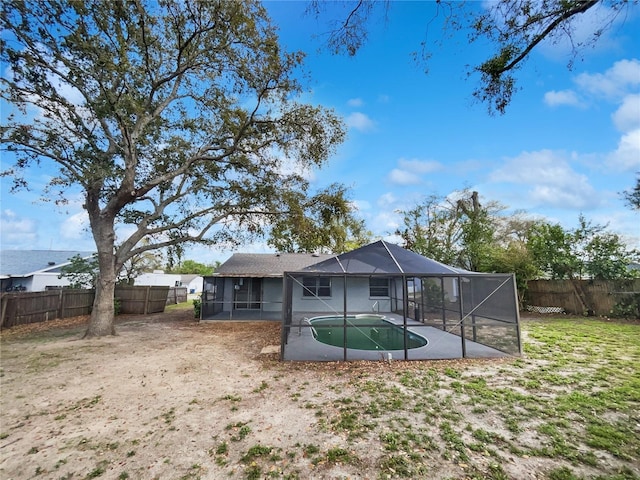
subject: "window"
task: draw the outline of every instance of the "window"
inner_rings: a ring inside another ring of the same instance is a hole
[[[303,277],[303,297],[312,297],[316,296],[321,297],[331,297],[331,279],[328,277]]]
[[[382,277],[371,277],[369,280],[370,297],[389,297],[390,283],[390,279]]]

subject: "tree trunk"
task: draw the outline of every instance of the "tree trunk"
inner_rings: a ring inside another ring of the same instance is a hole
[[[111,335],[115,335],[114,316],[114,303],[117,272],[115,266],[114,242],[115,238],[114,223],[113,219],[105,216],[98,216],[92,223],[92,229],[98,252],[99,275],[97,280],[95,296],[92,310],[89,325],[84,337],[97,337]]]
[[[95,337],[111,335],[115,335],[114,316],[115,275],[110,281],[103,280],[102,271],[96,289],[95,297],[89,325],[84,337]]]

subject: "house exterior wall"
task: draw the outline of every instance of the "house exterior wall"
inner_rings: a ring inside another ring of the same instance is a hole
[[[27,277],[11,277],[2,281],[3,290],[9,286],[21,286],[25,287],[27,291],[33,292],[44,291],[49,287],[65,287],[70,285],[68,278],[58,278],[59,273],[51,273],[41,272]]]
[[[64,287],[70,285],[70,281],[66,278],[58,278],[59,273],[36,273],[28,280],[31,280],[29,284],[26,285],[28,291],[43,291],[47,289],[47,287]]]
[[[144,273],[137,277],[134,284],[137,286],[168,286],[170,287],[181,286],[181,274],[149,273]]]
[[[293,292],[292,296],[293,300],[292,304],[294,311],[326,313],[337,312],[342,312],[344,307],[344,277],[331,277],[331,297],[324,297],[320,298],[303,296],[303,289],[300,283],[294,281]],[[391,303],[389,297],[371,297],[369,294],[369,278],[352,277],[348,279],[348,287],[347,312],[378,312],[383,313],[391,311]]]
[[[187,284],[188,293],[193,293],[198,294],[202,292],[203,284],[203,277],[199,276],[190,281],[188,285]]]
[[[262,291],[263,311],[276,312],[282,311],[283,283],[282,278],[263,278],[263,284]]]
[[[313,297],[304,297],[301,282],[301,277],[297,277],[298,281],[294,282],[293,293],[293,309],[298,311],[323,313],[342,312],[344,304],[344,277],[331,277],[331,296],[319,298]],[[387,313],[392,311],[391,297],[373,297],[369,295],[369,278],[350,277],[348,281],[348,289],[347,308],[349,312],[360,313],[364,312]],[[283,278],[262,278],[262,310],[266,312],[282,312],[283,286]],[[222,278],[224,285],[224,292],[221,311],[232,311],[235,290],[235,286],[239,279],[232,277]],[[204,287],[212,291],[213,283],[209,279]],[[248,276],[245,281],[249,280]],[[395,294],[391,291],[391,295]]]

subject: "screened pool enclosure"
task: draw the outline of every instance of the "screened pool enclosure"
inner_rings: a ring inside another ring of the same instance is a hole
[[[519,355],[521,351],[517,297],[514,275],[508,274],[485,274],[470,272],[445,265],[386,242],[379,241],[356,250],[321,261],[300,271],[284,273],[282,299],[283,309],[281,355],[282,360],[318,361],[355,360],[412,360],[497,357]]]

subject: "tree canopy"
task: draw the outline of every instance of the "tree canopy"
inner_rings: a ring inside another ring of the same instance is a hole
[[[594,45],[606,30],[611,27],[620,13],[638,1],[614,0],[499,0],[483,2],[436,0],[434,13],[430,13],[433,3],[425,2],[425,27],[430,37],[426,38],[414,56],[428,68],[428,60],[434,54],[432,49],[460,30],[467,32],[469,42],[481,42],[491,52],[485,60],[469,67],[468,76],[480,79],[472,95],[487,106],[489,112],[504,114],[518,88],[516,75],[537,47],[544,42],[557,43],[566,39],[571,46],[572,53],[567,66],[571,67],[576,57],[583,49]],[[332,18],[326,45],[334,52],[355,55],[366,42],[372,20],[383,13],[390,19],[394,2],[380,1],[343,2],[348,8],[343,18]],[[577,20],[589,10],[595,9],[601,3],[602,9],[598,26],[587,38],[579,38],[575,33]],[[327,8],[327,2],[312,0],[309,10],[319,17]],[[434,38],[431,30],[439,21],[442,25],[443,33],[441,38]]]
[[[504,208],[496,202],[490,201],[485,206],[481,204],[478,192],[463,191],[455,192],[445,197],[432,196],[408,211],[402,211],[404,227],[397,229],[395,233],[403,239],[405,248],[443,263],[474,271],[484,271],[490,260],[492,245],[496,244],[497,221],[498,213]]]
[[[531,229],[528,239],[528,246],[533,255],[534,262],[542,273],[548,277],[560,279],[574,279],[589,278],[607,280],[633,277],[635,272],[629,269],[630,264],[639,260],[639,252],[628,247],[620,236],[607,230],[605,225],[594,224],[581,215],[578,220],[579,226],[574,229],[566,229],[559,225],[546,223],[538,225]]]
[[[360,247],[370,242],[372,234],[366,230],[363,220],[358,218],[354,215],[352,206],[346,196],[346,190],[343,185],[335,184],[326,190],[308,199],[304,199],[298,192],[292,192],[288,200],[288,209],[291,213],[290,217],[280,219],[273,224],[271,235],[268,243],[280,252],[325,253],[343,253]]]
[[[4,155],[2,176],[12,177],[15,189],[27,187],[25,172],[32,167],[45,167],[52,177],[43,195],[64,204],[71,192],[81,191],[98,255],[99,272],[96,298],[87,335],[113,334],[113,297],[115,282],[126,261],[139,254],[160,248],[177,249],[190,242],[237,244],[267,232],[272,221],[288,215],[291,195],[306,199],[310,187],[304,173],[324,163],[344,137],[344,125],[332,111],[298,101],[305,88],[298,80],[303,53],[282,51],[275,29],[260,3],[217,1],[197,2],[137,0],[29,1],[14,0],[2,2],[0,59],[5,66],[0,96],[13,107],[1,133],[2,148],[16,159],[10,167]]]
[[[404,218],[404,227],[394,232],[403,239],[406,248],[444,263],[474,271],[487,272],[515,272],[520,287],[524,288],[526,281],[535,278],[577,279],[588,278],[607,280],[633,277],[635,273],[628,268],[631,263],[638,261],[640,252],[628,247],[620,236],[607,230],[607,225],[594,224],[581,215],[578,219],[579,227],[571,229],[536,218],[525,216],[520,212],[505,214],[505,207],[493,201],[482,200],[478,193],[466,191],[454,192],[445,198],[431,197],[407,211],[400,212]]]
[[[202,276],[205,276],[213,274],[216,268],[216,265],[208,265],[198,262],[194,260],[187,259],[182,261],[178,267],[175,267],[166,273],[189,274],[194,274]]]

